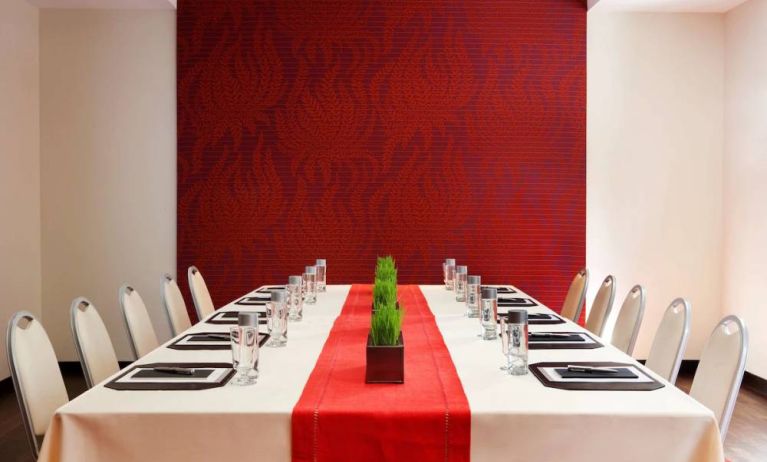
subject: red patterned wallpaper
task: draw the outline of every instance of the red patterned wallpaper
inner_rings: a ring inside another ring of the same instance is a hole
[[[586,9],[582,0],[326,1],[180,0],[178,10],[178,272],[181,285],[186,285],[186,268],[193,263],[201,269],[216,304],[221,305],[263,283],[281,283],[318,257],[328,258],[330,283],[370,281],[376,255],[392,253],[397,259],[402,283],[441,281],[441,260],[452,256],[489,282],[511,281],[554,307],[561,305],[570,279],[585,262],[585,219]]]

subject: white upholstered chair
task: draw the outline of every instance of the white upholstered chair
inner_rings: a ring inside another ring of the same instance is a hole
[[[719,424],[721,439],[725,439],[731,417],[744,372],[748,347],[748,332],[744,323],[739,317],[730,315],[726,317],[719,322],[710,337],[704,349],[691,386],[690,395],[698,401],[713,411]]]
[[[215,308],[206,284],[199,270],[194,266],[190,266],[188,269],[188,278],[189,286],[198,317],[198,321],[203,320],[214,312]]]
[[[174,336],[186,330],[191,327],[191,323],[182,294],[176,282],[170,274],[164,274],[162,284],[162,296],[163,302],[171,329]]]
[[[139,293],[129,285],[125,285],[120,288],[119,295],[119,300],[122,310],[132,350],[136,359],[140,358],[159,346],[159,343],[146,307]]]
[[[645,289],[640,285],[635,285],[627,295],[622,305],[613,330],[611,343],[616,347],[630,356],[633,351],[643,318],[645,306]]]
[[[677,298],[669,305],[657,330],[646,362],[647,367],[673,384],[676,380],[688,339],[691,310],[689,302],[683,298]]]
[[[38,456],[41,443],[56,409],[69,401],[68,396],[54,350],[45,330],[39,321],[29,312],[23,311],[15,314],[9,322],[7,337],[7,355],[13,382],[22,417],[23,423],[35,460]]]
[[[604,280],[599,289],[592,304],[592,307],[585,327],[591,332],[601,337],[605,324],[612,310],[616,288],[615,276],[608,275]]]
[[[588,269],[584,268],[576,274],[568,290],[561,312],[562,316],[575,322],[577,322],[584,304],[585,294],[587,289],[589,277]]]
[[[71,306],[70,323],[77,352],[84,374],[88,388],[92,387],[118,371],[119,366],[115,351],[108,332],[95,306],[85,298],[81,297],[74,300]]]

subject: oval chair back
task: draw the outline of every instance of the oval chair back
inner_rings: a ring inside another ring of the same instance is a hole
[[[616,288],[615,276],[608,275],[604,280],[599,289],[592,304],[592,307],[585,327],[591,332],[598,336],[602,335],[606,322],[612,310]]]
[[[89,389],[120,370],[115,351],[108,332],[95,306],[85,298],[79,297],[72,302],[70,314],[70,322],[77,353]]]
[[[190,266],[188,269],[188,281],[192,297],[198,317],[198,321],[200,321],[211,315],[215,310],[214,305],[205,281],[200,272],[195,266]]]
[[[719,424],[721,439],[725,438],[744,373],[748,348],[748,332],[744,323],[739,317],[731,315],[724,318],[718,323],[705,346],[691,386],[690,395],[698,401],[713,411]]]
[[[671,383],[675,383],[687,343],[689,332],[691,309],[689,302],[683,298],[677,298],[669,305],[657,330],[645,365],[650,369]]]
[[[53,347],[47,334],[41,323],[30,312],[22,311],[15,314],[10,320],[7,335],[7,352],[9,365],[17,399],[21,412],[23,424],[35,459],[38,457],[41,443],[56,410],[69,401],[63,379]]]
[[[162,283],[162,298],[164,306],[166,312],[173,336],[175,336],[191,327],[191,323],[184,299],[180,290],[176,282],[170,274],[165,274]]]
[[[139,359],[159,346],[159,343],[150,318],[145,304],[137,291],[128,285],[123,285],[119,292],[119,300],[127,330],[131,347],[135,358]]]
[[[633,351],[643,318],[646,298],[644,288],[640,285],[635,285],[627,295],[622,305],[614,327],[611,343],[616,347],[628,355],[632,355]]]
[[[564,317],[577,323],[584,304],[585,294],[587,289],[589,278],[589,273],[587,268],[584,268],[577,273],[570,285],[560,313]]]

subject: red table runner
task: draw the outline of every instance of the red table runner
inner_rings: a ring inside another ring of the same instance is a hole
[[[353,285],[341,313],[335,322],[315,367],[292,414],[292,461],[299,461],[427,461],[468,461],[470,457],[470,414],[468,402],[445,344],[426,301],[418,286],[398,286],[399,299],[406,311],[403,327],[405,350],[405,384],[365,384],[365,349],[370,323],[372,296],[372,285]]]

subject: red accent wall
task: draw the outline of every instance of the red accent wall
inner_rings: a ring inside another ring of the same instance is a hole
[[[582,0],[329,1],[180,0],[178,8],[178,272],[181,285],[186,285],[186,268],[194,263],[203,272],[216,305],[222,305],[263,283],[281,283],[318,257],[328,258],[330,283],[370,281],[376,255],[392,253],[397,259],[402,283],[435,283],[441,280],[441,260],[452,256],[488,282],[513,282],[553,307],[560,306],[571,278],[585,261],[586,8]]]

